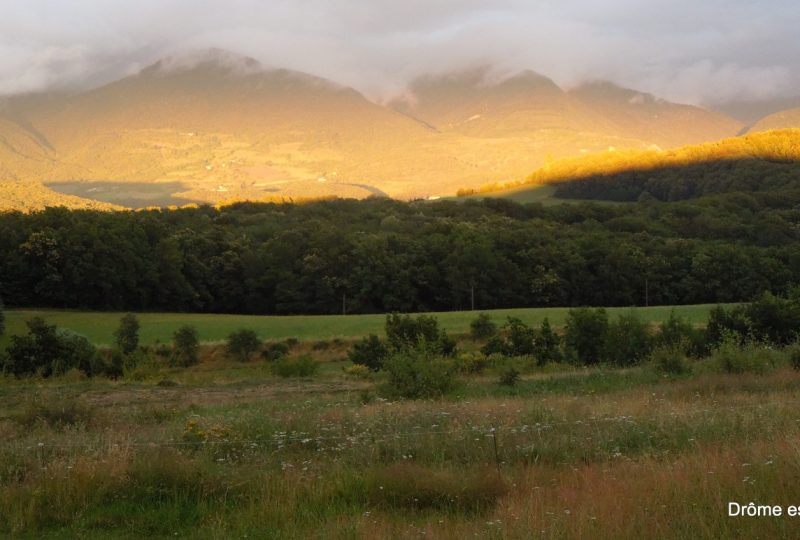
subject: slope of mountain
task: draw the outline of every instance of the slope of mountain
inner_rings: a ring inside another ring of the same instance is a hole
[[[771,114],[761,119],[752,126],[749,130],[750,133],[785,128],[796,128],[800,127],[800,107],[792,109],[781,111]]]
[[[556,161],[534,172],[525,181],[505,186],[486,186],[482,192],[463,192],[463,195],[505,197],[521,201],[545,200],[551,198],[617,201],[635,201],[644,193],[661,200],[678,200],[697,197],[708,194],[735,191],[756,191],[790,189],[800,189],[800,129],[787,129],[759,133],[726,139],[718,142],[690,145],[671,150],[637,150],[617,151]]]
[[[763,118],[772,114],[786,110],[800,107],[800,96],[791,96],[789,97],[780,97],[763,99],[739,100],[717,103],[711,103],[707,105],[710,109],[718,111],[738,120],[748,126],[751,126]]]
[[[635,92],[597,83],[566,93],[545,76],[526,71],[509,78],[492,80],[485,69],[445,76],[420,78],[411,85],[407,98],[395,100],[387,107],[372,102],[355,90],[318,77],[283,69],[267,69],[254,60],[217,49],[196,54],[162,59],[137,74],[86,92],[23,97],[6,100],[0,135],[11,149],[0,155],[0,174],[43,192],[29,199],[38,205],[65,200],[72,206],[76,200],[47,189],[45,184],[68,193],[101,193],[100,188],[80,189],[84,182],[103,182],[102,189],[114,189],[114,183],[125,183],[125,198],[133,186],[157,184],[173,200],[214,203],[246,199],[388,196],[414,198],[452,194],[459,188],[520,179],[549,160],[618,148],[664,147],[734,134],[740,127],[737,122],[698,108],[669,104]]]
[[[608,131],[633,138],[651,142],[663,148],[699,143],[735,135],[742,129],[743,124],[723,114],[693,106],[671,103],[648,94],[620,87],[608,82],[594,82],[574,89],[569,93],[606,119]]]

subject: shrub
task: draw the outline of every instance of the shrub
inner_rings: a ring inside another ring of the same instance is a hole
[[[506,323],[503,325],[501,334],[497,334],[491,337],[481,350],[485,355],[500,354],[507,356],[523,356],[532,355],[535,350],[535,332],[518,318],[509,317]]]
[[[462,374],[466,375],[482,373],[488,366],[490,362],[488,358],[483,354],[474,352],[470,353],[465,352],[457,355],[455,362],[456,369]]]
[[[489,338],[493,336],[497,333],[497,325],[494,323],[489,315],[481,312],[470,324],[470,333],[472,338],[476,340],[480,340]]]
[[[772,343],[778,345],[784,345],[794,342],[800,329],[800,302],[795,298],[788,298],[778,297],[766,292],[754,302],[740,308],[743,312],[744,316],[750,323],[750,329],[752,333],[752,337],[760,341]]]
[[[535,336],[533,354],[537,361],[537,364],[541,366],[551,362],[560,362],[562,359],[560,348],[561,339],[551,328],[548,318],[545,318]]]
[[[388,379],[383,391],[388,397],[414,399],[429,399],[441,397],[452,389],[455,384],[451,366],[438,358],[431,358],[425,351],[415,350],[406,350],[392,355],[385,363],[385,367],[388,373]]]
[[[250,357],[254,353],[261,347],[261,341],[255,331],[250,329],[241,329],[230,334],[227,339],[226,348],[226,354],[242,362],[246,362]]]
[[[128,313],[121,318],[119,326],[114,334],[116,344],[119,351],[126,355],[130,354],[135,351],[139,343],[139,335],[140,325],[138,320],[135,315]]]
[[[199,345],[197,330],[192,326],[183,326],[176,331],[173,335],[173,363],[176,365],[186,367],[198,364],[199,359],[198,355]]]
[[[364,366],[373,371],[377,371],[381,369],[385,359],[388,354],[388,349],[375,334],[370,335],[355,343],[352,348],[348,353],[348,358],[352,363]]]
[[[451,356],[455,354],[456,344],[444,331],[439,329],[437,320],[434,316],[420,315],[413,319],[410,315],[391,314],[386,316],[385,330],[390,349],[396,351],[416,348],[422,343],[428,348],[444,356]]]
[[[650,361],[655,369],[661,373],[669,375],[681,375],[690,373],[693,368],[681,346],[662,346],[654,349],[650,355]]]
[[[46,377],[63,374],[72,369],[79,369],[88,375],[92,374],[93,368],[97,363],[97,350],[84,336],[68,331],[60,331],[53,325],[48,325],[42,318],[36,317],[27,322],[29,333],[23,336],[12,336],[4,362],[3,370],[18,377],[36,374]]]
[[[718,347],[726,337],[735,338],[739,343],[743,343],[751,334],[751,323],[746,317],[742,308],[738,307],[729,311],[721,306],[717,306],[709,312],[709,316],[706,328],[706,340],[709,346],[713,348]]]
[[[5,332],[5,319],[4,304],[2,300],[2,298],[0,298],[0,336],[2,336]]]
[[[503,386],[507,386],[511,387],[515,386],[518,381],[520,377],[520,372],[513,367],[509,367],[502,371],[499,380],[499,384]]]
[[[507,485],[496,472],[487,470],[474,471],[461,469],[457,471],[435,470],[410,463],[399,463],[374,471],[367,475],[367,488],[368,500],[370,504],[391,509],[395,508],[421,510],[430,509],[463,513],[476,513],[490,510],[507,491]]]
[[[507,349],[505,340],[499,335],[495,335],[490,338],[485,345],[481,348],[481,352],[486,356],[497,355],[506,355]]]
[[[676,315],[673,309],[668,319],[660,324],[653,341],[655,346],[667,348],[677,348],[681,350],[686,354],[696,357],[700,357],[708,353],[705,333],[701,330],[694,327],[686,320]]]
[[[142,350],[134,353],[124,358],[122,367],[123,375],[125,379],[142,381],[156,376],[161,372],[162,361],[158,360],[160,355],[155,355],[147,351]]]
[[[264,351],[263,350],[261,355],[265,360],[270,361],[276,361],[281,359],[285,357],[288,353],[290,349],[290,345],[285,342],[278,342],[270,344]]]
[[[773,351],[762,345],[750,342],[740,345],[734,337],[728,335],[712,354],[713,361],[719,370],[725,373],[738,374],[750,373],[757,374],[763,374],[774,368],[776,364],[776,359]]]
[[[620,366],[628,366],[638,364],[650,354],[651,340],[647,323],[638,318],[633,312],[622,314],[608,326],[605,347],[605,359],[610,361]]]
[[[320,365],[307,355],[304,355],[296,359],[288,359],[284,358],[277,361],[272,365],[272,369],[273,373],[281,377],[312,377],[317,371]]]
[[[369,379],[371,375],[371,370],[367,366],[359,364],[355,364],[343,368],[343,371],[347,376],[358,379]]]
[[[535,332],[518,318],[509,317],[507,322],[504,326],[506,334],[506,354],[510,356],[521,356],[532,355],[534,352],[534,346]]]
[[[605,346],[608,329],[608,318],[605,309],[578,308],[569,310],[565,330],[565,345],[575,353],[578,362],[589,365],[598,363],[602,361],[602,353]]]

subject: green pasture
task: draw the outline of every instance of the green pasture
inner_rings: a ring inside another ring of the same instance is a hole
[[[141,326],[141,343],[169,342],[175,329],[183,325],[196,326],[202,342],[222,341],[233,331],[243,328],[255,329],[262,339],[282,339],[293,337],[302,340],[361,337],[371,333],[382,334],[385,318],[384,314],[356,315],[284,316],[262,316],[217,314],[162,313],[137,313]],[[10,335],[26,333],[25,322],[35,316],[42,317],[51,324],[85,335],[95,344],[104,345],[113,343],[113,334],[123,313],[33,309],[9,309],[6,313],[7,331],[0,344],[4,345]],[[668,318],[671,311],[695,324],[704,324],[713,305],[637,307],[633,308],[608,308],[610,316],[633,310],[642,318],[656,324]],[[530,325],[538,325],[546,317],[556,326],[563,325],[569,308],[523,308],[486,311],[499,326],[509,317],[516,317]],[[468,332],[470,323],[478,312],[460,311],[434,313],[443,328],[452,333]]]

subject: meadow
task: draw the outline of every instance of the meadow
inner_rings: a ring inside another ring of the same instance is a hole
[[[428,538],[794,538],[791,518],[728,517],[728,503],[790,506],[800,501],[800,347],[727,340],[701,358],[657,348],[647,359],[627,367],[539,361],[536,357],[478,352],[494,340],[468,331],[474,312],[439,314],[439,323],[456,337],[457,355],[416,364],[414,375],[401,373],[403,351],[377,372],[352,363],[349,354],[357,336],[400,328],[382,316],[261,317],[140,314],[142,335],[149,341],[117,375],[96,371],[91,379],[75,368],[53,377],[0,375],[0,535],[18,538]],[[104,343],[119,322],[117,314],[10,311],[11,332],[16,333],[27,316],[42,315],[63,327],[86,331],[96,343]],[[172,327],[194,323],[203,339],[195,361],[182,367],[167,344]],[[242,358],[221,341],[228,331],[244,326],[256,329],[269,341]],[[435,365],[448,366],[448,384],[432,399],[398,399],[398,385],[438,385]],[[546,315],[560,329],[566,309],[492,311],[495,322],[514,314],[535,325]],[[689,306],[674,309],[695,333],[707,318],[710,306]],[[654,327],[674,311],[669,307],[639,309],[637,315]],[[751,306],[790,306],[790,301],[767,296]],[[283,345],[281,358],[265,354]]]
[[[303,340],[362,337],[371,333],[382,334],[386,315],[275,316],[169,313],[141,313],[136,315],[141,323],[140,339],[142,344],[169,343],[176,328],[187,324],[195,326],[204,342],[221,342],[233,331],[243,328],[254,329],[264,341],[292,338]],[[6,335],[0,338],[0,347],[13,335],[26,333],[25,321],[38,316],[59,327],[73,331],[85,336],[96,345],[110,345],[113,341],[113,334],[123,313],[41,309],[11,309],[6,311],[7,325]],[[656,324],[666,320],[672,312],[694,324],[704,324],[713,305],[690,305],[686,306],[662,306],[627,308],[608,308],[610,316],[632,311],[645,320]],[[538,326],[545,317],[556,326],[563,325],[569,308],[524,308],[485,311],[499,326],[509,317],[520,318],[525,324]],[[443,328],[451,333],[464,334],[469,330],[469,322],[475,318],[475,311],[433,313]]]
[[[381,374],[355,378],[343,372],[346,347],[337,341],[300,343],[294,355],[314,350],[321,369],[311,378],[280,378],[262,360],[243,363],[226,360],[222,346],[203,346],[201,363],[191,368],[158,367],[115,381],[102,378],[85,379],[74,373],[47,380],[2,380],[0,395],[0,534],[21,538],[418,538],[696,538],[795,537],[796,525],[790,518],[731,518],[726,515],[728,501],[789,506],[800,501],[800,376],[783,361],[765,375],[718,373],[708,360],[696,362],[694,375],[664,376],[647,365],[630,369],[578,368],[561,365],[526,368],[515,386],[499,386],[494,367],[481,374],[459,377],[457,388],[439,400],[395,401],[380,398]]]

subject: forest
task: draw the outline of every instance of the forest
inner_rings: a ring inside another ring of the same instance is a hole
[[[647,196],[628,204],[574,203],[546,206],[495,199],[451,201],[333,200],[294,204],[240,203],[231,206],[116,212],[50,208],[33,213],[7,212],[0,215],[0,294],[6,305],[107,310],[216,312],[264,314],[311,314],[413,312],[547,306],[634,306],[748,301],[767,289],[779,294],[800,281],[800,189],[782,184],[771,190],[748,191],[747,182],[731,184],[721,192],[671,203]]]

